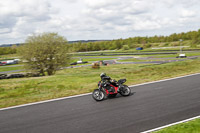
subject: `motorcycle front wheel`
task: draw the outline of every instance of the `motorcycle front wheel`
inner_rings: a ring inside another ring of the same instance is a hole
[[[131,93],[131,89],[127,86],[125,84],[123,88],[120,92],[120,94],[123,96],[129,96]]]
[[[95,89],[92,94],[93,99],[97,101],[102,101],[103,100],[105,96],[104,92],[99,90],[100,89]]]

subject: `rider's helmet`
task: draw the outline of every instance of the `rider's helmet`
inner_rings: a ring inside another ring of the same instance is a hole
[[[107,75],[105,74],[107,73],[101,73],[100,76],[101,78]]]

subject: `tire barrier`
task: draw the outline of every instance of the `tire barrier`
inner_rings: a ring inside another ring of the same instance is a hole
[[[12,74],[0,74],[0,79],[6,79],[17,78],[30,77],[38,77],[41,75],[38,73],[14,73]]]

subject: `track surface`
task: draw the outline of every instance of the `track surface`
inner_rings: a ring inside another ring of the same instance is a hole
[[[57,101],[18,108],[0,111],[0,133],[106,133],[127,133],[125,132],[135,133],[144,131],[161,126],[196,116],[200,115],[200,74],[195,75],[177,79],[133,87],[132,90],[133,94],[128,97],[123,97],[119,96],[115,98],[106,100],[101,102],[97,102],[92,99],[91,95]]]

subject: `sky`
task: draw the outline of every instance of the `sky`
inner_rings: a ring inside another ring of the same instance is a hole
[[[200,29],[200,0],[0,0],[0,44],[4,44],[21,43],[25,42],[26,38],[34,34],[39,34],[45,32],[55,32],[64,37],[69,41],[80,40],[108,40],[140,36],[169,35],[173,33],[178,33],[196,30]]]

